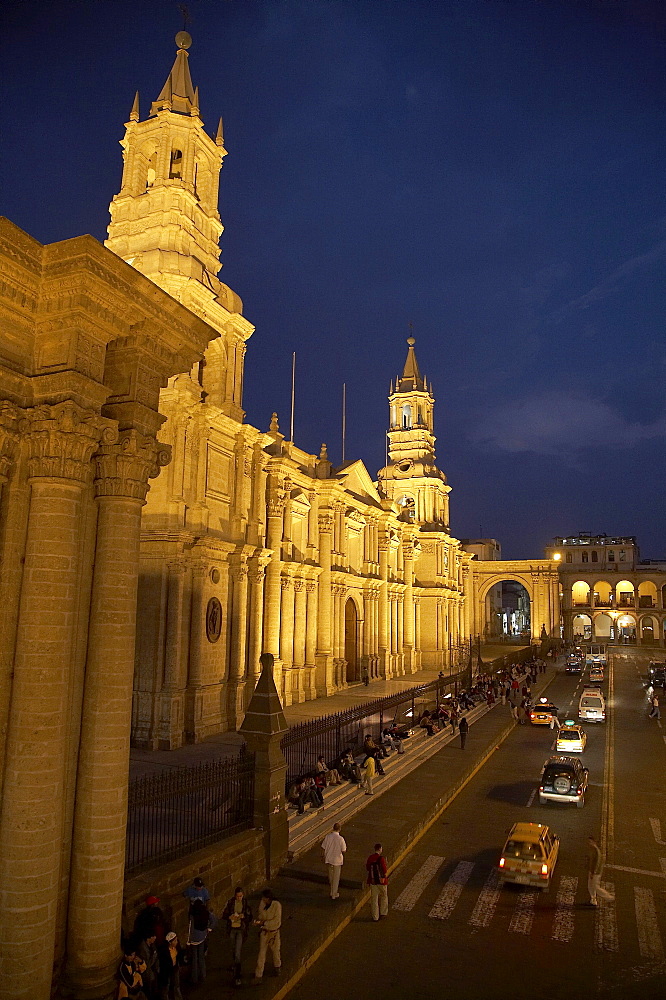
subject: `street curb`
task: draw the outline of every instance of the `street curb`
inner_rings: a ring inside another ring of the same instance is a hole
[[[398,856],[388,868],[389,874],[395,870],[418,842],[422,838],[509,736],[518,724],[513,718],[496,739],[495,745],[485,751],[467,774],[463,777],[431,808],[429,812],[403,840],[403,844],[398,847]],[[281,1000],[293,989],[322,954],[347,926],[356,915],[367,903],[370,898],[370,892],[364,888],[352,903],[352,909],[323,940],[310,955],[302,960],[300,967],[280,989],[277,993],[271,995],[270,1000]],[[547,689],[558,674],[555,667],[552,676],[540,690],[540,694]]]

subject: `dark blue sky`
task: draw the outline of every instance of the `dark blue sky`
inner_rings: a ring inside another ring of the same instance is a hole
[[[348,383],[347,457],[361,457],[373,475],[383,462],[389,381],[403,365],[408,324],[413,321],[420,364],[435,389],[438,460],[452,486],[452,531],[458,536],[496,536],[506,557],[538,557],[553,535],[581,531],[638,534],[643,556],[664,556],[666,313],[666,198],[665,187],[666,2],[654,0],[190,0],[191,68],[208,130],[224,115],[227,156],[221,178],[222,279],[241,295],[256,332],[248,344],[245,403],[248,422],[267,429],[272,408],[289,427],[291,351],[297,351],[296,442],[312,452],[327,440],[334,461],[340,461],[340,385]],[[175,53],[173,35],[182,26],[175,3],[144,0],[5,0],[1,118],[4,154],[0,211],[45,243],[88,232],[104,240],[110,199],[120,186],[120,140],[136,88],[141,92],[143,115],[165,81]]]

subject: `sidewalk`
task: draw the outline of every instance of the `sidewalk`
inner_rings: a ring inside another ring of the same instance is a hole
[[[367,686],[361,683],[353,685],[344,691],[328,698],[316,699],[284,709],[285,718],[289,727],[314,719],[361,705],[406,689],[435,681],[438,676],[438,670],[422,670],[413,674],[393,679],[373,682]],[[244,740],[238,733],[228,732],[213,735],[196,744],[186,745],[174,750],[147,750],[132,748],[130,752],[130,780],[166,769],[196,765],[202,762],[237,755]],[[482,646],[482,659],[485,664],[499,656],[518,652],[523,646]]]
[[[402,780],[370,800],[368,805],[346,821],[342,830],[348,846],[341,881],[340,899],[330,901],[325,871],[318,844],[301,855],[271,882],[271,888],[283,906],[282,945],[282,973],[277,979],[271,976],[269,959],[264,980],[253,992],[260,1000],[281,1000],[318,956],[361,910],[361,920],[370,920],[365,883],[365,861],[377,840],[382,842],[390,869],[395,868],[451,801],[495,751],[516,725],[507,706],[498,704],[471,725],[466,748],[461,751],[459,738],[450,741]],[[230,945],[222,928],[211,935],[209,951],[209,974],[205,984],[187,990],[201,1000],[217,1000],[235,995],[237,991],[230,984]],[[245,947],[243,958],[243,986],[248,985],[253,974],[259,937],[252,931]],[[550,664],[533,689],[533,694],[540,694],[557,675]],[[332,809],[327,818],[330,829],[337,818]],[[251,902],[255,912],[259,897],[254,893]],[[225,901],[215,900],[216,911],[220,910]]]

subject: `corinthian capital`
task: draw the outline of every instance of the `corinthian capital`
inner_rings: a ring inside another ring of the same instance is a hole
[[[68,400],[54,405],[43,404],[26,410],[19,426],[28,448],[28,473],[31,478],[57,478],[89,483],[92,474],[91,457],[101,443],[110,446],[118,437],[116,421],[102,417],[94,411],[84,409],[72,401]]]
[[[333,520],[333,515],[329,512],[319,512],[318,517],[319,532],[332,532],[334,523]]]
[[[170,460],[171,455],[169,447],[158,442],[154,437],[141,434],[133,428],[120,432],[117,442],[109,444],[103,444],[95,455],[96,476],[94,481],[95,491],[98,497],[106,496],[127,497],[145,501],[148,488],[148,480],[157,476],[161,467],[165,466]]]
[[[267,517],[282,517],[286,502],[285,494],[281,492],[272,492],[269,496],[267,502]]]
[[[19,408],[4,399],[0,404],[0,486],[7,481],[16,454],[19,437],[19,417],[21,412]]]

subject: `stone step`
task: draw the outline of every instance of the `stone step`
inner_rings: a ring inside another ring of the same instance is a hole
[[[343,824],[372,801],[375,796],[381,795],[430,757],[457,737],[452,735],[449,725],[443,730],[430,738],[423,732],[418,732],[405,743],[405,754],[394,753],[382,762],[386,775],[374,779],[374,796],[366,796],[359,785],[349,782],[325,789],[325,806],[323,811],[307,808],[300,817],[296,811],[290,809],[289,824],[289,862],[280,873],[295,878],[311,878],[311,873],[306,875],[293,865],[293,861],[322,839],[336,821]],[[484,702],[467,712],[466,716],[470,726],[490,710]]]

